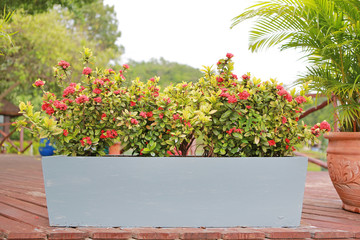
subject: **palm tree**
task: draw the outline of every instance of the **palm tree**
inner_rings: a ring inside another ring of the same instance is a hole
[[[281,50],[293,48],[299,49],[305,54],[304,56],[311,64],[304,76],[298,79],[298,83],[311,80],[310,87],[315,90],[328,96],[335,96],[339,104],[336,108],[341,131],[360,132],[360,16],[360,0],[269,0],[260,2],[248,8],[244,12],[233,19],[232,28],[247,19],[256,18],[255,24],[251,30],[249,47],[253,52],[261,49],[279,45]]]

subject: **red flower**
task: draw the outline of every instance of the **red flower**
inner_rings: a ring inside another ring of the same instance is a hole
[[[61,60],[58,64],[58,66],[60,66],[64,69],[68,68],[70,65],[69,63],[63,60]]]
[[[63,93],[63,97],[67,97],[66,96],[75,92],[75,88],[72,86],[68,86],[68,87],[64,89]]]
[[[115,92],[114,90],[114,94],[118,95],[119,93],[120,95],[120,90],[116,90]]]
[[[153,78],[148,79],[153,82],[155,82],[155,79]]]
[[[286,97],[285,97],[288,102],[291,102],[292,100],[292,96],[289,94],[287,94]]]
[[[158,92],[154,92],[152,95],[155,97],[158,97],[159,95],[159,93]]]
[[[289,94],[286,90],[282,88],[281,90],[276,93],[280,96],[286,95],[285,96]]]
[[[272,146],[276,145],[275,140],[269,140],[268,142],[270,146]]]
[[[92,93],[99,94],[103,91],[101,89],[96,88],[92,91],[94,92]]]
[[[322,130],[326,130],[328,132],[332,131],[331,130],[330,124],[326,121],[324,121],[320,123],[320,129]]]
[[[174,114],[173,117],[174,120],[180,119],[180,115],[178,114]]]
[[[183,84],[182,87],[184,88],[188,86],[188,84]]]
[[[298,110],[295,110],[296,113],[300,113],[304,110],[303,109],[299,107]]]
[[[223,82],[225,80],[221,77],[217,77],[216,80],[219,82]]]
[[[296,151],[296,148],[292,146],[292,151]]]
[[[136,103],[132,101],[130,101],[130,106],[136,106]]]
[[[106,70],[111,74],[114,74],[116,72],[112,69],[110,68]]]
[[[132,118],[131,121],[132,124],[137,125],[138,123],[138,121],[136,119]]]
[[[153,115],[152,111],[148,112],[147,111],[146,116],[149,118],[151,118]]]
[[[50,104],[44,101],[41,108],[42,108],[43,112],[44,111],[49,107],[52,106]]]
[[[282,118],[282,122],[284,125],[287,121],[286,117],[283,116]]]
[[[142,111],[139,115],[144,118],[148,117],[147,116],[146,112],[144,112]]]
[[[106,113],[103,113],[101,116],[101,120],[102,120],[106,117],[107,117]]]
[[[235,79],[238,79],[237,75],[233,74],[232,73],[232,77]]]
[[[54,113],[54,109],[52,107],[48,107],[46,110],[46,113],[50,115],[52,115]]]
[[[64,136],[68,136],[68,131],[65,129],[63,129],[63,134]]]
[[[42,80],[38,79],[40,80],[35,81],[34,85],[37,87],[40,87],[44,85],[45,84]]]
[[[251,79],[249,78],[251,77],[245,74],[243,76],[242,74],[242,79],[245,80]]]
[[[251,109],[251,106],[247,105],[249,106],[246,106],[247,109]]]
[[[80,141],[83,147],[85,144],[86,143],[90,145],[92,144],[91,138],[89,137],[85,137],[81,140]]]
[[[245,89],[244,91],[238,94],[239,98],[242,100],[247,100],[250,95],[249,92],[248,93]]]
[[[79,103],[84,103],[89,101],[89,98],[85,95],[81,95],[81,96],[75,99],[76,103],[81,104]]]
[[[91,68],[87,67],[85,69],[84,67],[82,74],[87,75],[91,74],[92,70]]]
[[[295,101],[299,104],[304,103],[302,102],[306,102],[306,100],[303,96],[299,96],[295,98]]]
[[[172,156],[173,155],[171,151],[168,150],[167,153],[168,155]]]
[[[290,140],[287,138],[285,139],[286,143],[290,143]]]
[[[218,60],[217,65],[220,65],[222,63],[219,61]]]
[[[163,119],[164,115],[163,113],[160,113],[159,116],[160,119]]]
[[[159,107],[158,110],[165,110],[161,107]]]
[[[123,66],[124,69],[129,69],[129,65],[125,64]]]
[[[93,99],[95,100],[93,101],[100,103],[102,102],[102,98],[101,97],[97,97]]]
[[[228,103],[236,103],[237,101],[237,100],[236,96],[232,95],[228,97]]]
[[[286,145],[286,150],[288,150],[289,146],[290,145]]]
[[[184,125],[190,128],[192,127],[190,122],[185,123],[187,122],[183,123],[186,124]]]
[[[226,56],[227,58],[231,59],[234,55],[230,53],[227,53]]]
[[[278,85],[277,84],[276,89],[281,90],[285,89],[284,88],[282,85]]]

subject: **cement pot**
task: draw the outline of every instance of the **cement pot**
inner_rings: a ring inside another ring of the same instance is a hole
[[[213,158],[191,157],[80,157],[51,156],[43,157],[42,161],[50,226],[84,226],[107,227],[230,227],[241,226],[264,227],[297,227],[300,223],[307,165],[307,159],[303,157],[255,158]]]
[[[360,132],[331,132],[323,136],[329,140],[327,151],[327,158],[329,174],[334,186],[342,201],[344,210],[360,213]]]

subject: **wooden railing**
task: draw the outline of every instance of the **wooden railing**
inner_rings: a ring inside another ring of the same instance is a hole
[[[24,145],[24,128],[21,128],[20,133],[20,145],[19,147],[14,144],[14,143],[10,138],[10,137],[16,130],[17,129],[13,129],[10,133],[5,133],[4,131],[0,130],[0,151],[2,154],[2,148],[4,143],[7,142],[13,147],[20,153],[24,153],[32,144],[32,141],[30,141],[28,145],[25,148]],[[0,123],[0,127],[5,126],[9,126],[12,124],[10,123],[2,123],[1,125]],[[1,137],[2,135],[2,139]]]
[[[307,157],[309,162],[313,163],[325,169],[328,169],[327,163],[321,160],[307,156],[306,154],[298,152],[293,153],[297,156]]]

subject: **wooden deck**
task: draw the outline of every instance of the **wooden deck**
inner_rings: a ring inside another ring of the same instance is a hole
[[[304,201],[301,227],[297,228],[210,228],[206,229],[198,228],[174,228],[170,229],[154,228],[134,228],[130,229],[112,228],[59,228],[49,227],[40,158],[11,155],[0,155],[0,239],[82,239],[86,240],[93,239],[360,239],[360,214],[352,213],[341,209],[341,203],[331,183],[327,172],[308,172]]]

